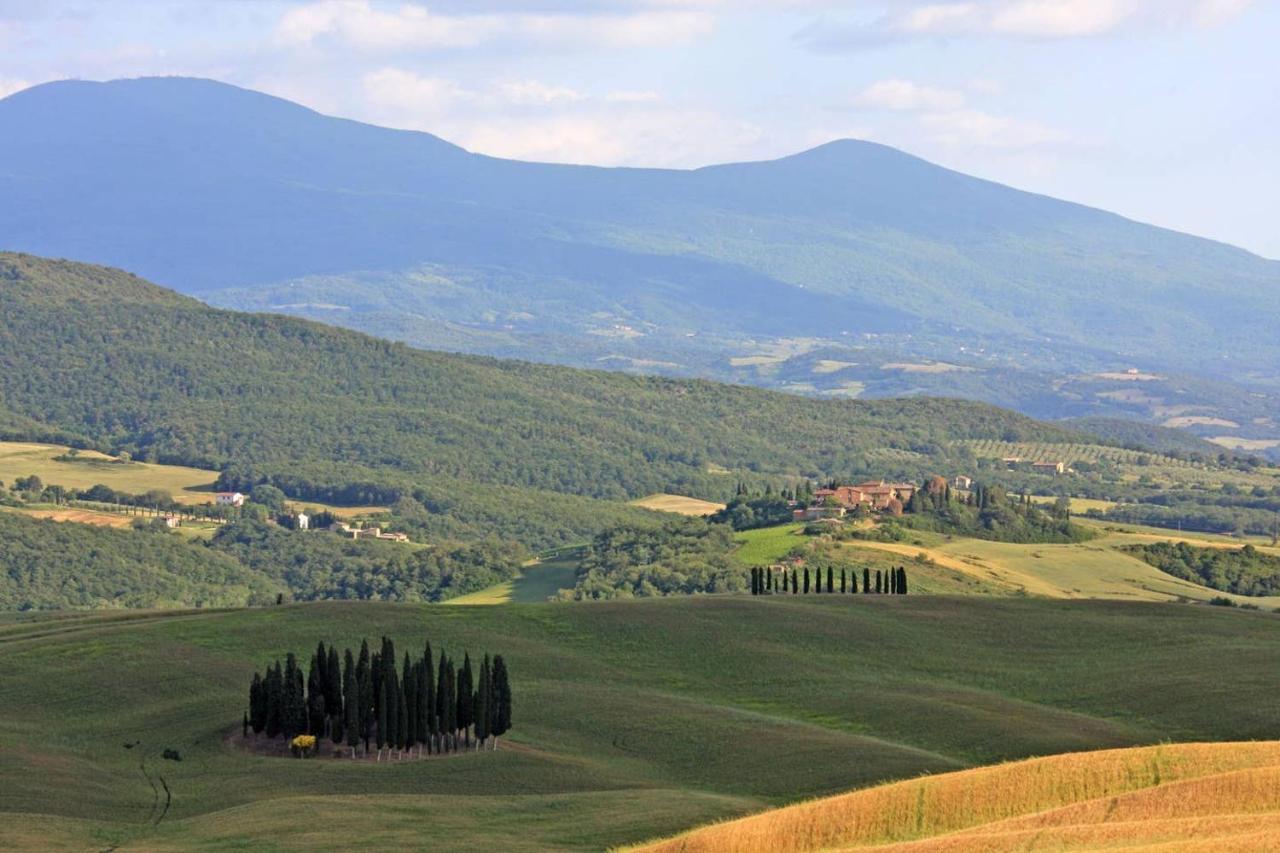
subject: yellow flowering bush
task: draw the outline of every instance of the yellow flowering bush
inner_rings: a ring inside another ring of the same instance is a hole
[[[290,743],[291,750],[295,756],[304,756],[314,751],[317,743],[317,736],[304,734],[295,736]]]

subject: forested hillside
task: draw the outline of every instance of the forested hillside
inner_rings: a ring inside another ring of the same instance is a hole
[[[736,475],[819,476],[832,471],[916,477],[949,453],[949,443],[960,439],[1075,440],[1079,435],[989,406],[929,398],[872,402],[802,400],[788,395],[714,383],[647,378],[426,352],[298,319],[217,310],[143,282],[128,273],[21,255],[0,254],[0,360],[0,399],[11,414],[69,433],[90,444],[142,458],[220,469],[224,484],[240,488],[270,480],[295,497],[336,502],[390,502],[410,495],[430,514],[453,515],[461,525],[483,516],[499,531],[540,547],[604,528],[589,502],[547,506],[558,493],[601,499],[624,499],[674,489],[705,497],[728,496]],[[642,510],[610,506],[611,523],[648,516]]]
[[[107,607],[112,608],[217,607],[270,603],[287,586],[245,566],[230,555],[159,533],[114,530],[78,524],[33,519],[15,512],[0,512],[0,610],[28,610]]]

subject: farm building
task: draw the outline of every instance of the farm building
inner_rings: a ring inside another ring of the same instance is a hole
[[[966,491],[971,490],[973,485],[973,479],[964,475],[958,475],[952,479],[951,485],[954,489]]]
[[[246,498],[244,494],[237,492],[220,492],[215,495],[215,504],[219,506],[227,506],[240,507],[244,505]]]
[[[1046,474],[1054,476],[1062,474],[1066,472],[1066,466],[1064,462],[1059,461],[1057,462],[1038,462],[1032,463],[1032,469],[1034,473]]]
[[[295,528],[298,530],[309,530],[310,516],[302,512],[298,512],[295,517]]]

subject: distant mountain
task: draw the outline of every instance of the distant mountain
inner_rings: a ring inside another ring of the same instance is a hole
[[[208,80],[156,78],[102,83],[59,81],[0,100],[0,247],[118,265],[218,304],[299,314],[431,347],[681,375],[701,375],[832,394],[954,393],[1011,403],[1043,415],[1141,415],[1155,420],[1173,404],[1212,409],[1213,401],[1134,400],[1097,388],[1075,398],[1053,387],[1057,378],[1133,367],[1229,382],[1268,395],[1261,403],[1240,391],[1247,429],[1275,416],[1280,337],[1273,334],[1280,301],[1280,264],[1235,248],[962,175],[881,145],[843,140],[779,160],[690,170],[618,169],[525,163],[471,154],[430,134],[392,130],[324,116],[290,102]],[[878,359],[857,378],[831,371],[779,378],[778,364],[824,347],[838,353],[828,361],[856,363],[863,347]],[[902,372],[883,364],[941,359],[974,369],[965,377]]]
[[[673,380],[423,351],[299,319],[217,310],[117,270],[0,252],[0,435],[24,439],[49,437],[132,454],[134,458],[220,469],[224,486],[243,489],[269,481],[299,499],[352,504],[388,504],[412,495],[425,528],[432,534],[476,538],[495,533],[537,548],[575,542],[603,528],[650,515],[620,502],[655,492],[676,490],[703,497],[729,497],[739,481],[780,484],[801,477],[870,474],[916,478],[973,461],[957,443],[966,439],[1085,441],[1084,435],[983,404],[933,399],[862,401],[805,400],[761,389],[688,380]]]

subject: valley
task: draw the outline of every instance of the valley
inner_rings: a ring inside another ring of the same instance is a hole
[[[428,825],[434,843],[453,849],[598,849],[675,833],[705,822],[886,781],[1051,753],[1176,741],[1266,739],[1280,723],[1269,700],[1280,624],[1270,614],[1156,603],[909,595],[844,599],[709,597],[587,604],[511,604],[494,608],[335,602],[241,610],[6,616],[0,625],[8,672],[0,685],[0,738],[6,758],[0,765],[0,843],[99,844],[147,849],[245,844],[267,831],[280,849],[340,849],[371,840],[361,822],[329,821],[332,813],[379,815],[373,843],[386,847],[413,844]],[[246,756],[223,743],[239,726],[247,679],[262,660],[326,637],[341,645],[381,631],[406,641],[429,636],[436,647],[502,650],[511,662],[517,702],[508,743],[478,762],[451,760],[384,764],[293,761]],[[160,778],[172,794],[167,811],[155,804]],[[161,758],[165,748],[179,752],[181,762]],[[1142,666],[1131,663],[1134,648],[1143,649]]]
[[[0,848],[28,849],[539,850],[1085,849],[1104,844],[1272,845],[1277,837],[1280,611],[1280,352],[1273,330],[1280,263],[1228,246],[959,173],[878,143],[841,139],[780,158],[685,169],[588,167],[485,157],[432,135],[340,119],[212,79],[150,78],[23,85],[0,103]],[[348,31],[331,16],[373,11],[373,4],[325,4],[311,20],[329,40]]]

